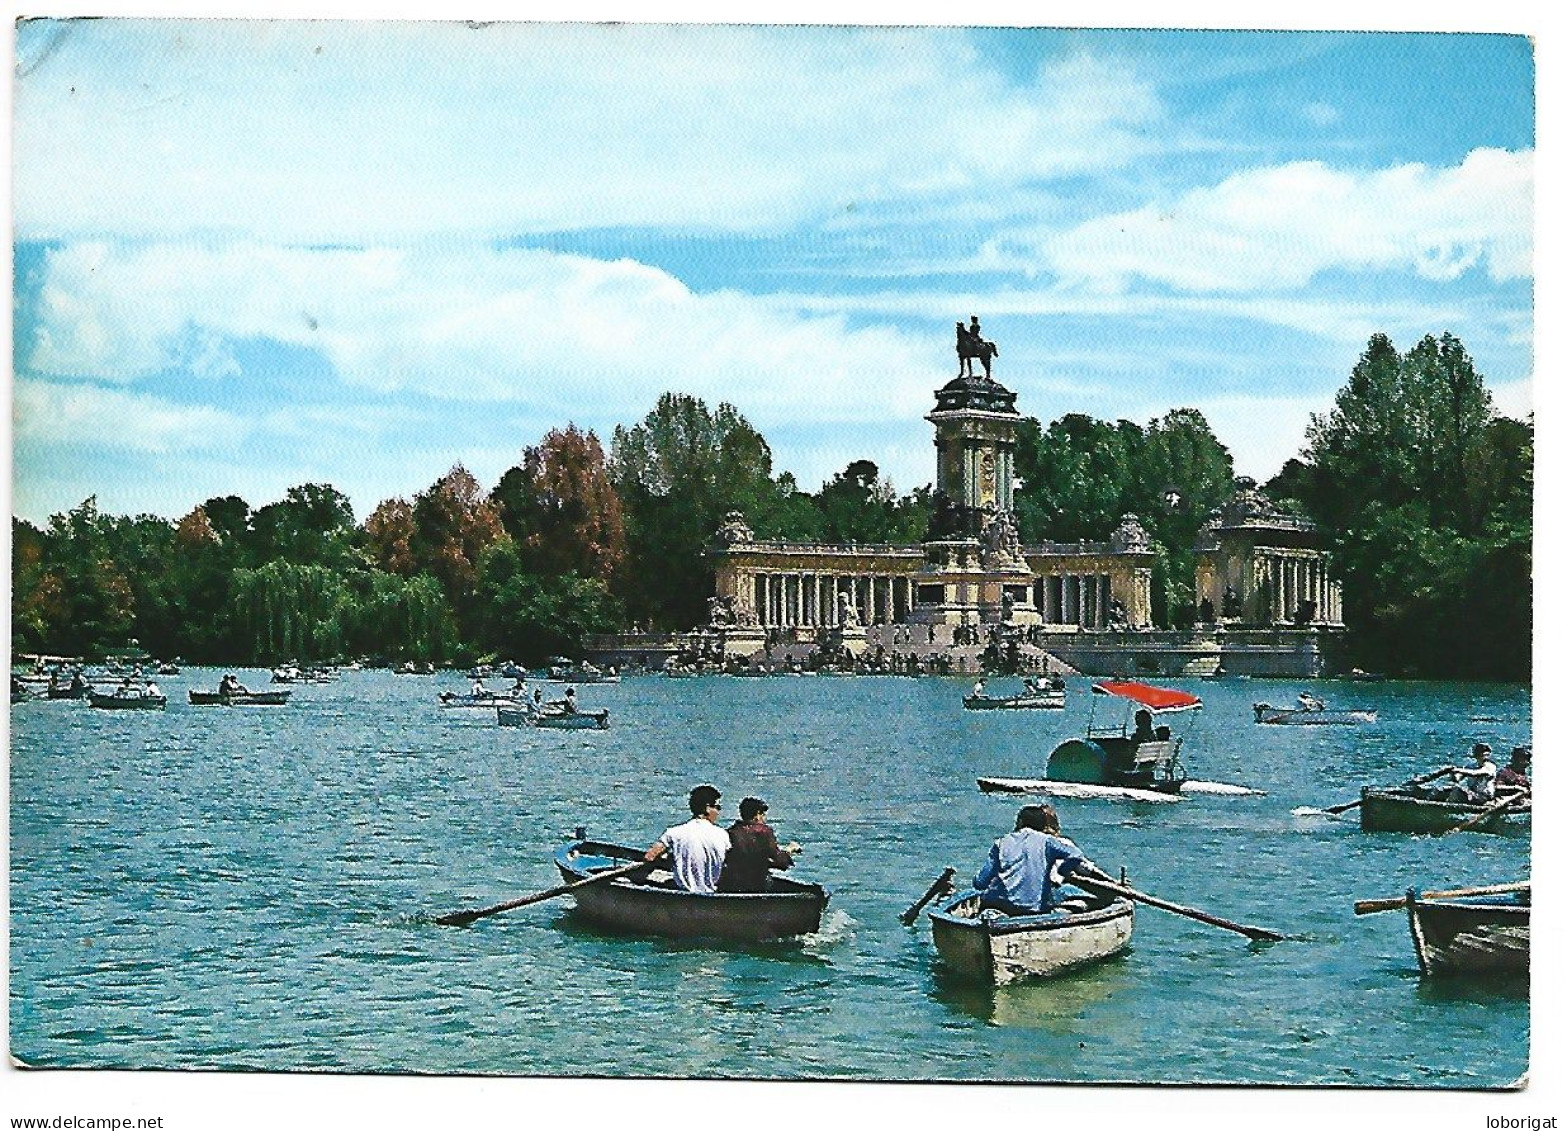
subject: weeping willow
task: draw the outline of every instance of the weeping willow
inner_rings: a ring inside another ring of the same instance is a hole
[[[352,614],[353,600],[343,576],[328,568],[275,561],[253,570],[237,570],[233,576],[232,606],[237,627],[254,660],[269,662],[285,659],[317,660],[340,656],[344,650],[344,621]]]
[[[408,579],[378,572],[371,579],[369,591],[362,599],[353,615],[350,635],[354,649],[359,652],[392,658],[439,662],[450,658],[457,643],[456,625],[442,587],[434,577],[424,574]]]

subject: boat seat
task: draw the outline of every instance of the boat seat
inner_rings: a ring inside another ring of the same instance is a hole
[[[1175,745],[1174,741],[1167,740],[1163,741],[1145,741],[1139,744],[1133,754],[1133,766],[1140,768],[1165,764],[1173,758]]]

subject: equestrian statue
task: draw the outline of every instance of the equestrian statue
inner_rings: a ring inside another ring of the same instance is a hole
[[[983,365],[985,379],[991,380],[991,362],[993,357],[998,356],[999,351],[994,343],[982,338],[978,316],[971,316],[970,325],[966,328],[961,321],[956,323],[957,351],[960,363],[959,377],[973,377],[973,360],[978,359]]]

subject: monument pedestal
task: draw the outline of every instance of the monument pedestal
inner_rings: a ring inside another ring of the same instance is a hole
[[[865,628],[858,626],[840,627],[829,628],[825,634],[827,648],[858,658],[868,650],[868,634]]]
[[[764,652],[766,644],[766,630],[759,626],[731,626],[719,629],[725,656],[731,655],[749,659]]]

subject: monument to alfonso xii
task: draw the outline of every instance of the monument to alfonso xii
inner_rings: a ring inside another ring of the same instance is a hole
[[[1019,423],[1016,395],[991,377],[995,346],[981,338],[978,318],[958,327],[959,376],[938,390],[931,414],[936,452],[935,501],[924,542],[914,545],[825,544],[755,540],[741,513],[729,514],[711,552],[716,562],[715,631],[729,656],[747,656],[777,645],[809,645],[829,632],[889,648],[965,647],[1007,637],[1087,673],[1255,674],[1322,675],[1324,648],[1342,629],[1340,595],[1311,522],[1281,513],[1246,479],[1229,504],[1209,517],[1196,544],[1196,596],[1204,623],[1184,632],[1154,631],[1151,604],[1152,554],[1147,533],[1135,515],[1125,514],[1102,542],[1021,544],[1013,508],[1014,454]]]

